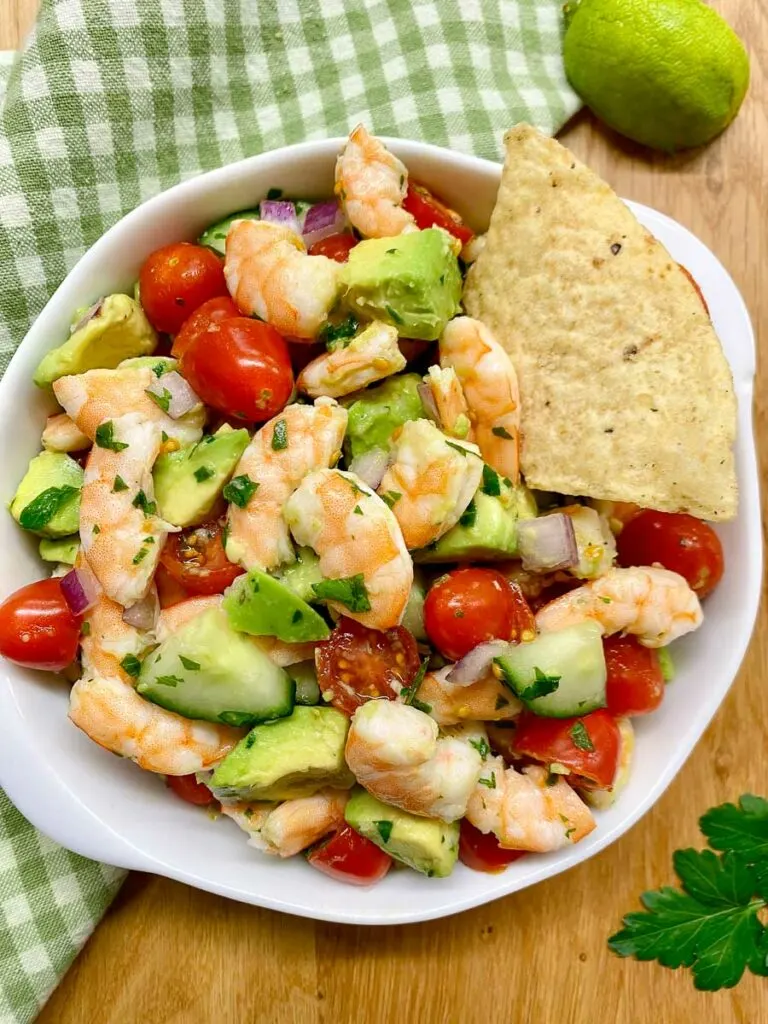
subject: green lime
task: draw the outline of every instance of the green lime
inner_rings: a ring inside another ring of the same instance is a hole
[[[640,143],[668,152],[704,144],[727,127],[741,106],[749,81],[749,59],[741,41],[721,16],[700,0],[583,0],[577,5],[571,0],[565,6],[567,29],[564,41],[564,63],[570,83],[594,113],[615,130]]]

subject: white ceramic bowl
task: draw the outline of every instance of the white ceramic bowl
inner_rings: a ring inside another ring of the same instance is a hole
[[[651,209],[632,203],[633,211],[700,283],[733,371],[739,406],[737,465],[741,491],[739,519],[719,529],[728,568],[721,586],[707,602],[703,629],[675,645],[678,674],[657,714],[637,721],[636,764],[629,784],[614,807],[598,816],[598,828],[576,847],[549,855],[524,857],[499,875],[476,874],[459,864],[450,879],[429,879],[410,871],[396,871],[372,889],[358,889],[331,881],[297,858],[283,863],[255,852],[232,822],[216,821],[171,796],[158,779],[100,749],[67,721],[67,689],[53,678],[0,662],[0,782],[26,817],[52,839],[92,859],[167,876],[235,899],[311,918],[361,924],[391,924],[436,918],[487,902],[550,877],[592,856],[619,837],[653,805],[681,767],[726,694],[746,650],[758,605],[761,574],[761,540],[758,484],[751,415],[755,352],[749,317],[735,285],[717,259],[683,227]],[[107,293],[130,288],[146,255],[162,244],[196,237],[203,228],[235,210],[254,205],[273,185],[288,194],[318,199],[331,193],[333,164],[343,140],[304,144],[250,158],[185,182],[144,204],[107,232],[79,262],[49,302],[20,347],[0,385],[0,437],[4,438],[0,485],[0,500],[8,502],[30,459],[36,452],[48,403],[32,383],[33,370],[44,353],[64,339],[74,310]],[[413,142],[389,140],[415,178],[433,186],[479,230],[487,224],[499,182],[499,165]],[[0,550],[4,551],[0,598],[44,574],[33,543],[6,515],[0,515]]]

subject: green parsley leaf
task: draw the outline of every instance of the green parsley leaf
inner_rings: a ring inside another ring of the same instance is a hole
[[[344,320],[337,324],[327,323],[320,329],[318,336],[320,342],[324,343],[328,351],[333,351],[347,347],[359,329],[359,322],[353,314],[349,314]]]
[[[541,671],[538,667],[534,667],[534,682],[524,689],[519,695],[523,701],[530,701],[556,691],[559,687],[559,684],[562,677],[557,675],[548,675]]]
[[[103,423],[96,429],[95,436],[95,443],[99,447],[117,452],[125,450],[129,444],[114,440],[114,422],[110,420]]]
[[[137,508],[142,510],[145,516],[150,516],[155,514],[157,509],[156,501],[149,501],[144,491],[140,489],[132,502],[132,505]]]
[[[80,633],[81,636],[87,636],[91,634],[91,623],[88,621],[84,621],[81,626]]]
[[[140,564],[148,554],[148,550],[146,547],[142,547],[134,556],[132,560],[132,564],[136,565]]]
[[[92,533],[93,535],[97,535],[101,532],[100,528],[98,524],[94,524],[92,528]]]
[[[472,528],[475,524],[477,517],[477,509],[474,499],[472,499],[464,512],[459,519],[458,524],[467,528]]]
[[[181,683],[183,683],[183,679],[174,675],[165,675],[161,676],[157,676],[155,680],[156,684],[164,686],[175,687]]]
[[[708,811],[700,820],[700,826],[710,845],[715,849],[739,854],[752,863],[763,860],[768,862],[768,800],[745,793],[740,799],[738,806],[727,803]]]
[[[393,322],[398,325],[404,324],[404,319],[392,306],[387,304],[384,308],[390,317]]]
[[[141,669],[141,662],[134,654],[128,654],[120,661],[121,668],[130,676],[134,678],[138,677]]]
[[[225,499],[241,508],[245,508],[260,484],[253,482],[247,474],[242,474],[232,479],[224,488],[222,494]]]
[[[408,687],[402,688],[400,695],[406,705],[412,706],[427,713],[431,712],[431,706],[419,701],[416,696],[428,669],[430,656],[423,658],[417,671]]]
[[[22,511],[19,518],[19,523],[22,528],[33,531],[40,530],[49,524],[57,513],[80,493],[79,488],[71,485],[66,485],[58,487],[49,487],[37,495]]]
[[[266,196],[266,200],[279,200],[283,194],[283,189],[274,187],[268,190]]]
[[[489,466],[484,463],[483,465],[481,491],[490,496],[500,496],[501,492],[501,488],[499,475]]]
[[[271,448],[276,451],[286,449],[288,446],[287,420],[281,419],[276,422],[274,427],[271,444]]]
[[[145,393],[164,413],[168,413],[172,396],[170,391],[166,388],[164,388],[161,394],[156,393],[148,389],[145,390]]]
[[[447,446],[453,449],[461,454],[465,457],[471,454],[475,454],[475,453],[456,443],[446,440],[445,442]]]
[[[385,503],[391,509],[402,496],[403,495],[399,492],[393,490],[384,493],[380,496]]]
[[[340,579],[326,579],[317,584],[312,584],[312,588],[317,598],[336,601],[354,612],[369,611],[371,606],[363,574],[359,573],[351,577]]]
[[[503,426],[492,428],[492,434],[503,439],[508,440],[513,440],[512,436]]]
[[[490,747],[484,736],[479,739],[470,739],[469,744],[477,750],[484,761],[490,752]]]
[[[295,609],[292,615],[292,624],[296,624],[302,620],[305,614],[299,609]]]
[[[579,720],[572,725],[569,731],[572,740],[575,746],[584,751],[592,752],[595,748],[587,729],[583,721]]]
[[[201,483],[211,478],[214,474],[214,469],[207,465],[202,465],[195,470],[193,475],[198,483]]]
[[[496,789],[496,781],[495,772],[492,772],[489,778],[478,778],[478,784],[482,785],[490,789]]]
[[[159,362],[151,368],[154,375],[158,378],[162,377],[164,373],[168,370],[168,364],[161,362]]]
[[[123,491],[128,489],[128,486],[122,478],[118,475],[116,475],[114,481],[112,491],[116,493]]]
[[[373,822],[380,836],[383,843],[388,843],[390,838],[393,827],[393,821],[384,819],[386,820],[378,820]]]
[[[358,504],[357,504],[353,510],[353,513],[359,515],[364,515],[363,511]]]
[[[180,654],[179,659],[181,663],[184,668],[191,671],[195,671],[200,670],[201,666],[199,663]]]

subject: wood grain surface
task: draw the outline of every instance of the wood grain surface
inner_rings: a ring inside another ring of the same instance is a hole
[[[651,812],[621,840],[589,862],[537,887],[453,918],[417,926],[364,929],[313,923],[238,904],[156,877],[133,875],[39,1018],[45,1024],[159,1024],[163,1022],[268,1022],[272,1024],[443,1024],[691,1024],[768,1024],[768,982],[748,975],[736,989],[713,994],[696,993],[687,974],[613,957],[605,942],[643,890],[670,882],[673,849],[700,842],[696,819],[706,808],[748,791],[768,794],[768,612],[764,603],[750,652],[725,704],[675,782]],[[768,6],[765,0],[712,0],[751,49],[752,87],[737,123],[705,150],[670,158],[657,157],[621,141],[581,114],[561,137],[620,192],[672,215],[696,233],[722,260],[745,297],[763,350],[768,341]],[[16,46],[34,17],[35,0],[0,0],[0,48]],[[762,359],[755,412],[762,450],[762,478],[768,465],[768,368]]]

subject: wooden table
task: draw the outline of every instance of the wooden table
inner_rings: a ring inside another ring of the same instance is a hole
[[[267,1024],[454,1024],[603,1024],[732,1024],[768,1023],[768,983],[749,975],[735,990],[705,995],[695,991],[687,974],[613,957],[605,942],[643,890],[670,882],[672,850],[699,842],[697,816],[709,807],[747,791],[768,794],[768,610],[764,604],[750,652],[726,702],[682,772],[653,810],[627,835],[591,861],[534,888],[456,917],[422,925],[368,929],[317,924],[238,904],[159,878],[134,874],[38,1019],[45,1024],[158,1024],[162,1022],[263,1022]],[[720,257],[743,293],[759,336],[768,330],[768,16],[764,0],[712,0],[752,50],[752,87],[737,123],[705,151],[670,158],[655,157],[606,133],[584,114],[561,137],[583,159],[608,179],[620,194],[654,206],[685,223]],[[0,0],[0,48],[17,46],[33,18],[37,0]],[[762,475],[768,467],[768,370],[764,362],[757,390],[757,425],[763,448]]]

